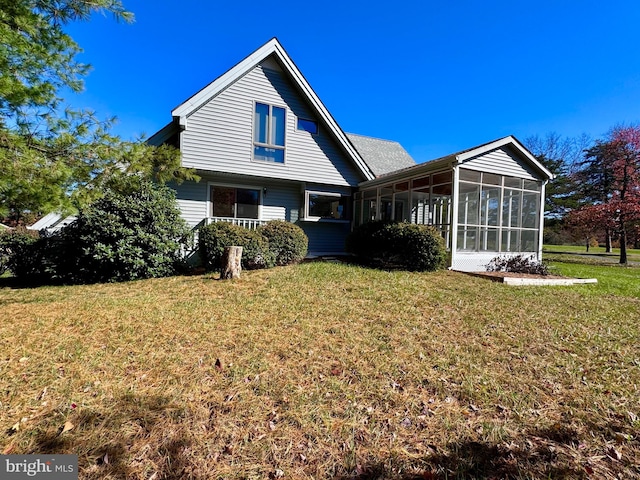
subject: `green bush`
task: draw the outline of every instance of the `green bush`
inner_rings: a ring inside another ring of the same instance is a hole
[[[175,193],[167,187],[132,176],[118,186],[118,190],[108,190],[105,195],[79,214],[76,221],[62,230],[53,250],[57,250],[60,258],[65,258],[65,264],[58,266],[57,273],[63,280],[76,283],[108,282],[167,276],[175,274],[181,266],[182,260],[180,250],[189,235],[189,228],[181,217],[175,198]]]
[[[39,270],[39,255],[35,255],[35,245],[38,241],[39,235],[37,232],[30,231],[23,228],[13,230],[0,232],[0,275],[9,270],[15,277],[24,277],[36,274]]]
[[[437,230],[431,226],[412,224],[404,222],[400,223],[370,222],[355,228],[353,232],[347,237],[347,251],[354,254],[367,264],[380,268],[398,268],[413,271],[434,271],[445,266],[447,255],[443,238]]]
[[[271,268],[274,264],[275,259],[269,248],[268,240],[256,230],[252,230],[225,222],[216,222],[199,228],[199,247],[204,267],[208,271],[220,271],[222,267],[221,262],[225,246],[243,246],[242,261],[242,268],[249,269]]]
[[[117,190],[111,189],[105,192],[104,196],[79,213],[74,222],[55,234],[33,241],[25,241],[21,250],[23,268],[11,269],[17,277],[28,282],[49,283],[85,283],[110,282],[174,275],[182,265],[181,247],[190,233],[187,224],[181,219],[174,192],[168,188],[137,177],[130,177],[120,183]]]
[[[308,250],[308,237],[300,227],[292,223],[281,220],[274,220],[266,223],[258,228],[258,232],[268,239],[269,249],[275,257],[275,264],[279,266],[287,265],[300,262],[305,258]]]

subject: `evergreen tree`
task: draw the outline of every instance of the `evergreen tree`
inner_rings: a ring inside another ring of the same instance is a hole
[[[181,168],[178,151],[169,147],[156,148],[140,142],[126,142],[109,132],[113,119],[99,120],[93,112],[75,110],[63,106],[61,90],[81,91],[89,66],[76,60],[81,47],[63,30],[66,24],[73,21],[87,21],[94,12],[110,13],[119,21],[133,21],[133,15],[126,11],[119,0],[0,0],[0,162],[0,218],[7,216],[18,222],[28,214],[40,214],[55,210],[64,211],[83,205],[100,196],[105,183],[132,173],[140,173],[160,181],[196,178],[192,171]]]

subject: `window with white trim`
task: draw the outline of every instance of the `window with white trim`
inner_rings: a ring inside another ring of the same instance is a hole
[[[253,156],[254,160],[278,163],[284,163],[285,159],[285,136],[286,114],[285,108],[275,106],[256,102],[254,114],[254,132],[253,136],[254,144],[254,151]]]
[[[348,220],[347,209],[350,197],[344,196],[338,193],[322,192],[317,192],[307,191],[305,195],[305,205],[306,219],[311,220]]]
[[[211,185],[210,187],[211,217],[236,218],[248,218],[257,219],[259,216],[260,194],[260,190],[256,189],[229,187],[225,186]]]

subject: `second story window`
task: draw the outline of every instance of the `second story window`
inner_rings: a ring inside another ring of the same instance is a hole
[[[254,122],[254,151],[253,156],[254,160],[278,163],[284,163],[285,139],[285,109],[283,108],[261,103],[255,103]]]

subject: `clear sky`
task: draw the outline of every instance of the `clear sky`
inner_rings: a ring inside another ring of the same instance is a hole
[[[102,117],[115,115],[120,119],[115,131],[126,138],[153,134],[171,120],[170,111],[273,37],[277,37],[341,127],[348,132],[399,141],[419,163],[512,134],[520,139],[552,132],[568,137],[586,133],[597,139],[618,123],[640,123],[640,4],[637,0],[435,1],[272,1],[122,0],[126,8],[134,12],[137,20],[132,24],[117,23],[110,17],[95,16],[88,22],[69,25],[67,30],[85,51],[80,58],[94,67],[80,96],[66,98],[75,107],[90,107]]]

